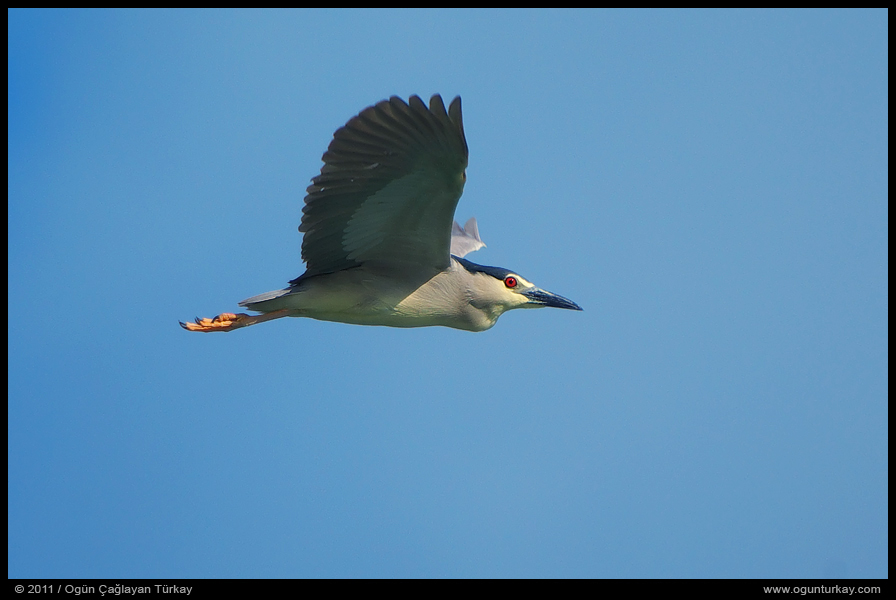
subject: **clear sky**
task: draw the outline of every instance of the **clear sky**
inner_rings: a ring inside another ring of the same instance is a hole
[[[8,577],[490,577],[888,577],[888,11],[472,11],[13,11],[8,16]],[[582,305],[584,313],[551,309],[508,312],[491,331],[476,334],[440,328],[405,330],[286,319],[227,334],[187,334],[177,321],[235,310],[238,300],[280,287],[301,273],[299,222],[304,192],[335,129],[363,108],[389,96],[461,95],[471,163],[457,218],[477,217],[486,247],[468,258],[509,269]]]

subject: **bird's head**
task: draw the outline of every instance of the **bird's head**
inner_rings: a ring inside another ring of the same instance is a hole
[[[493,316],[495,320],[505,311],[517,308],[532,308],[551,307],[583,311],[580,306],[566,298],[539,288],[519,274],[504,268],[479,265],[455,256],[454,258],[463,269],[462,277],[466,280],[468,299],[470,305]]]

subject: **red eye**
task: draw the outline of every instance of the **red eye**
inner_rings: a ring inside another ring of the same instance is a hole
[[[518,282],[516,278],[512,276],[507,276],[504,280],[505,286],[508,288],[514,288],[516,287]]]

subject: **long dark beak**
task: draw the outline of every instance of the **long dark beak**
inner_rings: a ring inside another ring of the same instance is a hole
[[[582,308],[572,301],[566,298],[538,288],[532,288],[521,293],[529,299],[529,304],[533,307],[540,307],[544,306],[582,311]]]

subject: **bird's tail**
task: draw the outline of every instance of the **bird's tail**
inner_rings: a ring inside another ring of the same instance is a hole
[[[272,291],[257,295],[239,302],[240,306],[245,307],[251,310],[262,312],[269,312],[283,308],[282,304],[279,300],[295,291],[294,287]]]

